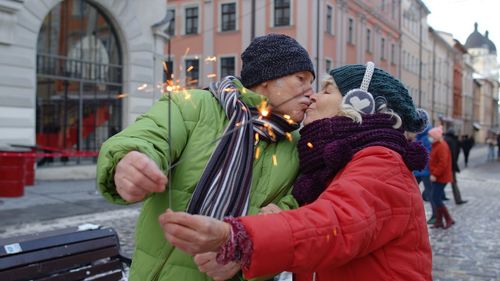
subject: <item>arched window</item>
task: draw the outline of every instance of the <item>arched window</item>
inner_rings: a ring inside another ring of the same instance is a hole
[[[122,118],[122,55],[117,35],[109,19],[95,6],[84,0],[65,0],[54,7],[44,20],[38,37],[37,52],[37,93],[36,106],[37,110],[36,129],[37,144],[51,150],[97,151],[104,140],[121,130]],[[80,162],[80,158],[71,159],[63,156],[62,161]]]

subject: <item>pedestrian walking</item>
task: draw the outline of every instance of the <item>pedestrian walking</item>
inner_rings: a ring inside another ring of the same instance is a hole
[[[488,147],[487,160],[488,161],[494,160],[495,156],[495,142],[492,136],[488,136],[486,140],[486,143]]]
[[[453,181],[452,170],[452,158],[450,150],[447,143],[444,141],[443,136],[442,125],[429,130],[429,135],[431,138],[432,146],[430,156],[430,167],[432,187],[432,196],[433,202],[436,207],[436,219],[433,225],[434,228],[449,228],[455,223],[450,214],[442,199],[444,195],[444,189],[447,184]],[[445,223],[442,222],[444,218]]]
[[[461,172],[458,164],[458,160],[460,153],[461,148],[459,139],[455,132],[454,128],[450,128],[445,135],[444,139],[448,145],[452,158],[452,173],[453,179],[451,183],[452,189],[452,193],[454,198],[455,204],[459,205],[467,203],[467,200],[463,200],[458,186],[456,174]]]
[[[435,220],[435,207],[432,202],[431,198],[432,190],[432,186],[431,182],[430,177],[429,163],[427,163],[424,169],[414,171],[413,174],[415,175],[418,185],[422,182],[424,186],[424,191],[423,189],[422,196],[423,200],[430,203],[432,212],[431,216],[427,222],[429,224],[434,224]],[[431,144],[428,133],[432,126],[429,124],[423,132],[417,134],[415,140],[423,145],[426,149],[429,154],[431,149]]]
[[[461,147],[463,152],[464,158],[464,164],[466,168],[468,165],[469,155],[471,150],[475,143],[474,140],[474,138],[469,136],[470,135],[464,135],[462,136]]]
[[[197,89],[175,92],[170,96],[165,95],[134,123],[105,142],[100,150],[97,174],[98,187],[105,198],[115,203],[127,204],[144,200],[143,208],[137,222],[135,247],[129,280],[159,280],[205,281],[212,280],[203,272],[199,271],[192,258],[165,240],[158,218],[167,208],[218,217],[257,214],[266,204],[273,203],[284,209],[297,208],[298,204],[291,194],[291,188],[298,172],[297,131],[313,94],[312,83],[315,77],[314,67],[306,50],[293,38],[280,34],[269,34],[255,38],[241,55],[242,63],[241,80],[230,76],[210,85],[208,90]],[[240,280],[238,263],[231,263],[219,270],[229,273],[227,279]],[[171,179],[165,176],[169,163],[175,163]]]
[[[406,141],[403,131],[419,131],[426,127],[425,117],[418,113],[408,92],[401,82],[386,72],[369,65],[344,65],[331,71],[320,92],[311,97],[312,103],[307,111],[298,146],[301,173],[294,185],[293,194],[303,206],[296,210],[236,218],[226,218],[224,222],[205,216],[195,216],[180,212],[167,211],[160,219],[167,239],[192,255],[209,251],[218,251],[218,262],[239,261],[246,277],[255,277],[285,271],[294,272],[294,281],[331,280],[356,281],[360,280],[381,281],[390,280],[431,281],[432,256],[421,194],[411,170],[423,168],[427,162],[427,153],[420,143]],[[209,271],[202,256],[197,254],[194,258],[203,269]]]
[[[497,135],[496,139],[497,145],[497,160],[500,160],[500,132],[498,132]]]

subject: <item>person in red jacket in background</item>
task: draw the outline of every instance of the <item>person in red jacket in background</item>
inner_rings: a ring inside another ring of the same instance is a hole
[[[453,181],[452,162],[452,156],[448,145],[444,139],[442,125],[429,130],[429,134],[432,144],[432,149],[431,149],[429,166],[431,175],[432,188],[432,192],[431,196],[433,203],[436,208],[436,220],[432,227],[439,228],[448,228],[455,223],[451,217],[442,199],[444,196],[444,189],[447,184]],[[443,224],[443,219],[445,220],[445,224]]]
[[[293,272],[295,281],[366,280],[402,280],[409,281],[432,280],[432,258],[422,197],[412,171],[424,168],[428,158],[426,150],[420,143],[406,141],[404,131],[419,132],[427,125],[426,115],[416,108],[407,90],[398,79],[369,63],[365,65],[347,65],[331,70],[330,78],[323,82],[321,91],[311,96],[312,103],[307,111],[298,146],[301,172],[294,186],[293,194],[303,207],[295,210],[281,212],[275,205],[264,208],[266,214],[233,218],[225,218],[223,222],[212,218],[167,210],[160,218],[166,239],[179,248],[193,255],[200,269],[216,280],[226,280],[217,271],[217,263],[239,262],[246,278],[270,275],[284,271]],[[218,252],[216,261],[205,258],[205,252]]]

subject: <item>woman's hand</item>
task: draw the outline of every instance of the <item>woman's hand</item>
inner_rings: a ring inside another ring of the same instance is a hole
[[[271,203],[266,206],[262,208],[261,209],[259,213],[260,214],[269,214],[278,213],[282,211],[277,205]]]
[[[205,216],[197,215],[193,215],[183,212],[174,212],[169,209],[159,217],[160,224],[163,229],[165,237],[172,245],[192,255],[209,252],[217,252],[222,245],[228,240],[231,234],[231,226],[228,224],[219,220]]]
[[[235,262],[229,262],[228,264],[224,265],[219,264],[216,260],[217,252],[207,252],[209,253],[197,254],[194,258],[194,260],[197,265],[200,272],[203,272],[216,281],[221,281],[230,279],[240,271],[240,265]]]

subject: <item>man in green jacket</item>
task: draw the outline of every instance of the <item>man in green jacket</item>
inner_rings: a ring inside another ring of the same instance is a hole
[[[296,148],[298,137],[297,129],[310,103],[309,98],[313,92],[311,85],[315,77],[313,65],[306,50],[294,38],[279,34],[271,34],[255,38],[241,56],[242,61],[241,82],[233,77],[224,78],[221,82],[212,84],[208,90],[189,90],[165,95],[126,129],[106,141],[101,148],[97,168],[97,178],[98,186],[104,197],[113,203],[124,204],[145,201],[136,226],[136,244],[129,280],[212,280],[197,268],[192,257],[175,248],[166,239],[157,218],[168,208],[212,216],[217,218],[259,213],[263,207],[274,204],[283,209],[290,209],[299,206],[291,194],[291,187],[298,172],[298,160]],[[220,269],[224,278],[235,274],[240,266],[228,265]],[[173,166],[170,178],[167,177],[170,162]]]

